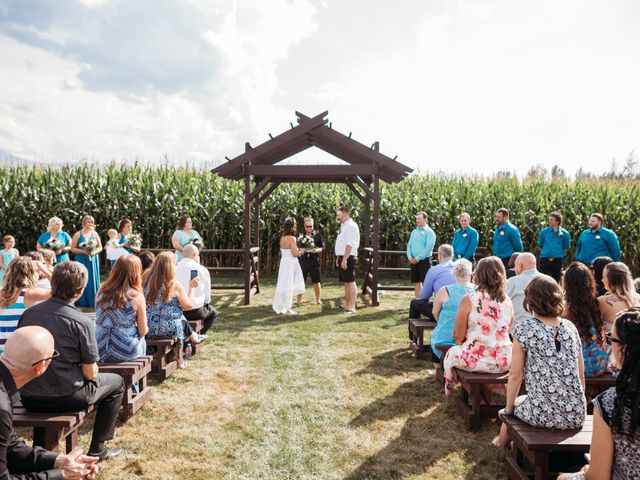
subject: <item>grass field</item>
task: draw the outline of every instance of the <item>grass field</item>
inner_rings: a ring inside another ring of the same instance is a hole
[[[133,478],[156,479],[488,479],[503,478],[503,457],[488,443],[497,430],[496,421],[487,421],[480,432],[468,433],[453,399],[445,399],[441,387],[435,382],[431,363],[415,360],[409,355],[406,324],[410,292],[395,292],[383,295],[380,307],[361,308],[354,316],[334,310],[342,289],[336,283],[325,288],[323,307],[311,304],[312,290],[308,288],[304,304],[295,316],[276,316],[269,307],[274,284],[268,284],[250,307],[240,306],[241,293],[228,292],[215,296],[215,304],[222,313],[202,351],[188,366],[160,385],[154,385],[155,395],[151,403],[118,429],[113,444],[125,448],[123,456],[102,465],[101,479],[118,480]],[[81,445],[89,445],[89,430],[81,433]]]

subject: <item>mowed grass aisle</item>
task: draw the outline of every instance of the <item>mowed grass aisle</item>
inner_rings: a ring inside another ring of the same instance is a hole
[[[334,309],[343,289],[335,283],[324,289],[324,307],[312,304],[312,290],[308,288],[303,305],[295,316],[276,316],[269,307],[274,284],[268,284],[250,307],[240,306],[240,294],[226,292],[215,297],[215,304],[223,312],[203,350],[187,367],[156,387],[154,400],[118,430],[115,444],[125,449],[123,456],[102,465],[101,479],[147,478],[152,479],[407,479],[503,478],[503,458],[489,443],[498,426],[488,421],[480,432],[468,433],[452,399],[445,399],[440,386],[435,381],[430,363],[413,359],[408,352],[406,320],[409,292],[384,294],[381,307],[362,308],[353,316]],[[81,437],[81,444],[87,445],[89,440],[86,430]]]

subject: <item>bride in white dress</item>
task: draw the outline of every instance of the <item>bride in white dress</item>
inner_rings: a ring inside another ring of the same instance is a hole
[[[296,313],[292,309],[294,297],[304,292],[305,288],[305,284],[304,279],[298,258],[303,252],[298,249],[297,244],[296,236],[297,227],[295,219],[287,218],[284,223],[283,233],[280,242],[281,259],[278,272],[278,276],[275,293],[272,306],[274,311],[279,314],[286,313],[292,314]]]

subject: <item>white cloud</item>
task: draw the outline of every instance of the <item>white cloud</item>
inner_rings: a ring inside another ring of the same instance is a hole
[[[142,157],[154,162],[166,154],[173,160],[216,159],[241,153],[246,140],[255,145],[288,128],[295,109],[313,116],[328,108],[334,127],[367,144],[380,139],[382,151],[414,167],[429,170],[490,172],[505,169],[524,172],[534,163],[559,164],[571,172],[583,167],[597,172],[606,169],[613,155],[622,160],[632,148],[640,149],[640,100],[635,86],[640,73],[640,31],[635,23],[640,5],[631,0],[602,3],[598,1],[405,0],[402,5],[364,0],[236,0],[138,0],[51,0],[27,4],[18,0],[5,0],[0,8],[0,150],[29,158],[48,159],[94,158],[102,160]]]

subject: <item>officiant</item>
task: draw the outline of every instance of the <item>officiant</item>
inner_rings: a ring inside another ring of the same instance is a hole
[[[299,238],[297,246],[305,252],[299,258],[300,265],[302,270],[305,283],[308,275],[310,276],[314,289],[316,304],[321,304],[320,254],[323,250],[324,246],[323,238],[314,228],[314,219],[309,217],[304,219],[304,232]],[[297,304],[300,304],[302,295],[297,295]]]

